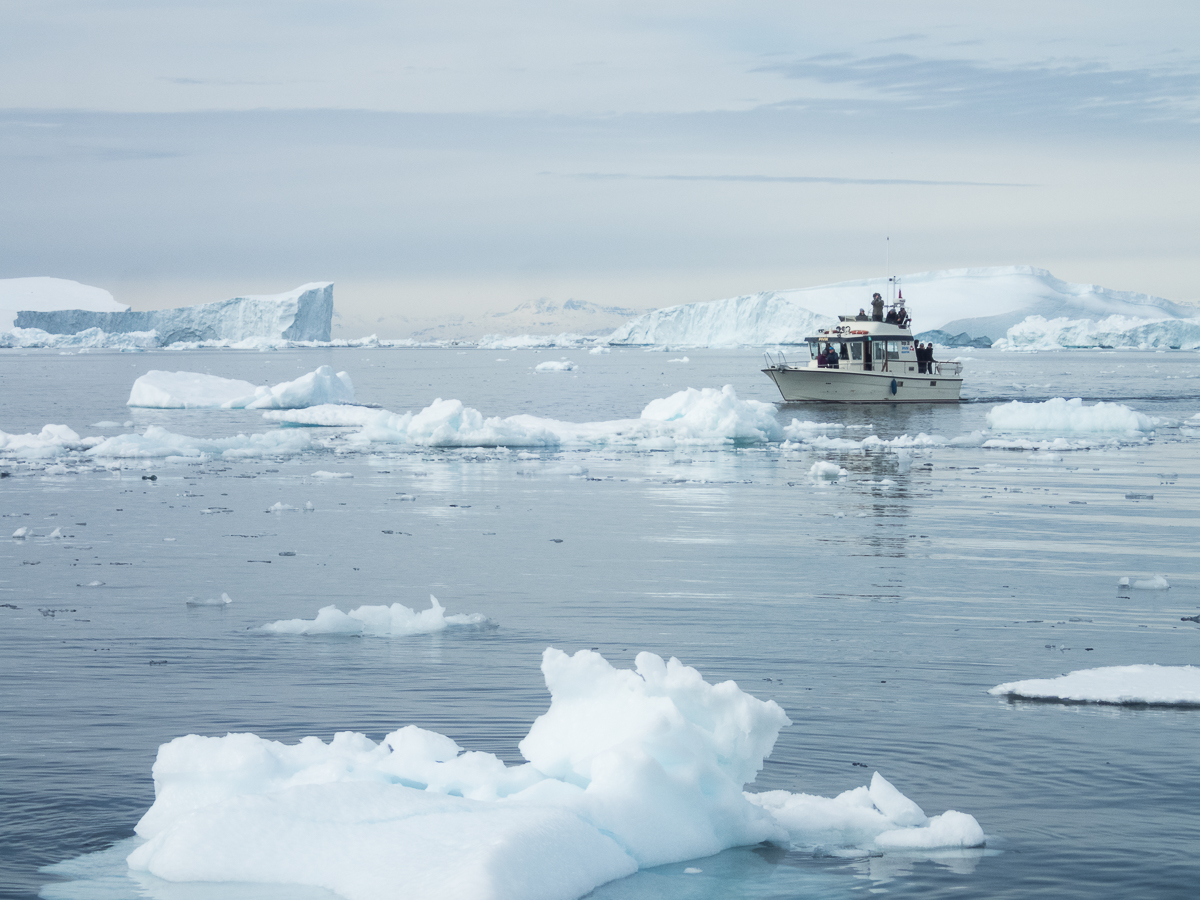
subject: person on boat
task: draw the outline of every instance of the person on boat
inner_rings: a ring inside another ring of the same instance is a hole
[[[886,323],[891,324],[899,324],[897,311],[894,307],[888,310],[885,320]]]
[[[860,309],[856,318],[856,321],[867,321],[869,317],[866,313],[864,308],[860,308]]]
[[[884,301],[879,293],[874,293],[872,301],[872,319],[877,322],[883,321],[883,317]]]
[[[902,301],[901,300],[901,305],[897,313],[897,324],[901,327],[907,327],[910,320]]]
[[[823,368],[827,367],[828,358],[827,353],[827,349],[823,346],[819,346],[819,352],[816,358],[818,368]]]
[[[925,347],[921,342],[917,342],[915,346],[915,353],[918,366],[918,373],[927,373],[927,367],[926,358],[927,351]]]
[[[839,357],[838,352],[834,344],[830,343],[827,355],[827,367],[836,369],[839,368]]]
[[[863,341],[863,371],[872,371],[872,364],[871,347],[869,341]]]

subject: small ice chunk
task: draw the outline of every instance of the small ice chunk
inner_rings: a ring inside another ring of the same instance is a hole
[[[589,355],[600,355],[607,354],[611,353],[611,349],[606,346],[598,346],[589,350]]]
[[[48,537],[51,539],[62,539],[63,537],[61,530],[61,527],[56,527],[50,534]]]
[[[31,528],[27,526],[22,526],[14,531],[11,538],[18,539],[26,539],[31,533]]]
[[[310,476],[314,478],[327,479],[351,478],[353,477],[352,473],[346,472],[332,472],[321,470],[315,472]]]
[[[814,484],[828,484],[839,480],[847,475],[847,470],[831,462],[822,460],[814,463],[809,471],[809,476]]]
[[[233,602],[227,593],[223,592],[219,598],[209,598],[205,599],[189,598],[185,605],[191,607],[223,607]]]
[[[285,504],[280,501],[274,504],[266,510],[267,512],[280,513],[287,511],[297,511],[297,507],[292,506],[288,504]]]
[[[538,364],[535,368],[535,372],[561,372],[574,371],[578,369],[578,365],[571,361],[567,360],[550,360]]]
[[[1166,590],[1170,588],[1170,584],[1166,578],[1158,573],[1147,578],[1135,579],[1128,585],[1134,589],[1141,590]]]
[[[397,603],[387,606],[362,606],[346,614],[333,605],[322,607],[314,620],[295,619],[279,621],[262,626],[263,631],[291,634],[336,634],[382,636],[404,636],[434,633],[455,626],[485,627],[493,624],[487,617],[480,614],[462,614],[446,616],[444,609],[436,598],[430,595],[431,608],[420,612]]]

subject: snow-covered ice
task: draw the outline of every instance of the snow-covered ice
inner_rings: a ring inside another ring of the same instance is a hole
[[[989,694],[1033,699],[1112,704],[1175,705],[1200,706],[1200,668],[1190,666],[1167,666],[1150,664],[1106,667],[1074,671],[1055,678],[1025,680],[1001,684],[989,690]]]
[[[1142,318],[1119,315],[1107,316],[1098,320],[1062,317],[1050,319],[1035,314],[1012,326],[995,346],[1007,350],[1052,350],[1092,348],[1149,349],[1181,349],[1190,350],[1200,348],[1200,317],[1178,318]]]
[[[484,627],[493,623],[483,614],[456,614],[447,616],[443,607],[432,594],[430,608],[419,612],[401,604],[361,606],[345,614],[333,605],[321,608],[314,620],[295,619],[278,621],[260,627],[263,631],[291,634],[334,634],[380,636],[405,636],[434,633],[452,627]]]
[[[829,799],[780,792],[745,794],[789,719],[777,704],[747,695],[733,682],[710,684],[693,668],[647,653],[638,653],[635,671],[615,669],[597,653],[583,649],[572,656],[550,648],[541,662],[552,703],[518,746],[527,763],[511,767],[489,752],[465,752],[448,737],[409,725],[375,742],[360,734],[340,732],[327,744],[314,736],[289,745],[248,734],[180,737],[160,747],[154,767],[155,801],[136,827],[143,842],[127,857],[130,868],[170,881],[228,881],[320,885],[350,900],[403,897],[407,900],[570,900],[643,867],[683,861],[766,840],[801,847],[825,847],[848,853],[880,853],[896,849],[980,846],[986,838],[973,817],[952,811],[931,818],[877,774],[870,785]]]
[[[831,462],[820,460],[812,464],[809,473],[809,478],[816,484],[827,484],[838,481],[847,475],[847,470]]]
[[[132,312],[126,306],[119,311],[99,311],[94,308],[72,308],[57,306],[49,310],[26,306],[14,321],[18,329],[38,330],[53,335],[79,335],[87,331],[94,337],[90,345],[107,347],[106,337],[130,333],[153,335],[150,346],[168,346],[174,344],[198,344],[207,342],[233,344],[246,341],[329,341],[333,308],[333,284],[324,282],[306,284],[282,294],[246,296],[196,306]],[[52,341],[49,346],[61,346],[60,342]]]
[[[123,434],[106,439],[87,450],[85,455],[92,457],[127,458],[184,457],[220,456],[231,459],[235,458],[286,455],[302,452],[312,446],[307,432],[294,430],[279,430],[247,435],[243,434],[224,438],[197,438],[173,433],[160,426],[149,426],[143,434]]]
[[[0,430],[0,452],[10,456],[26,459],[53,458],[61,456],[70,451],[85,450],[101,442],[101,438],[83,438],[68,426],[59,424],[46,424],[38,434],[9,434]]]
[[[479,411],[463,405],[461,401],[438,399],[418,413],[397,414],[386,411],[377,412],[351,440],[433,446],[485,447],[627,445],[645,449],[668,449],[685,444],[714,445],[776,441],[783,437],[772,404],[738,398],[731,385],[723,388],[689,389],[649,402],[639,418],[587,423],[573,423],[527,415],[485,418]]]
[[[124,312],[130,307],[117,303],[109,291],[67,279],[47,277],[0,278],[0,331],[6,331],[12,328],[18,311],[25,310],[44,312],[58,310],[77,309],[101,312]]]
[[[1126,589],[1149,590],[1166,590],[1170,588],[1169,580],[1164,576],[1160,574],[1156,574],[1146,578],[1138,578],[1122,577],[1118,579],[1118,587]]]
[[[187,607],[225,607],[233,602],[227,593],[223,592],[218,598],[189,598],[186,602]]]
[[[283,410],[269,410],[263,413],[264,419],[286,425],[338,427],[363,426],[377,418],[380,411],[369,407],[337,404],[320,404],[303,408]]]
[[[578,365],[569,360],[549,360],[538,364],[534,367],[536,372],[563,372],[574,371],[578,369]]]
[[[1157,419],[1140,413],[1122,404],[1103,401],[1086,406],[1080,398],[1068,399],[1058,397],[1043,402],[1031,403],[1016,401],[995,406],[987,413],[987,425],[993,430],[1005,432],[1041,432],[1052,431],[1064,433],[1115,433],[1124,434],[1153,431],[1159,423]]]
[[[353,384],[347,372],[334,373],[332,367],[325,365],[296,379],[269,387],[202,373],[151,370],[134,382],[127,405],[133,407],[162,408],[291,409],[333,404],[353,404],[355,400]]]

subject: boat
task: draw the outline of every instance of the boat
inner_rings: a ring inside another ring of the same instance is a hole
[[[806,338],[809,359],[797,364],[789,363],[782,352],[767,353],[767,367],[761,370],[772,379],[786,402],[901,403],[960,402],[962,363],[918,360],[911,325],[902,297],[889,302],[887,316],[882,315],[883,303],[877,299],[871,315],[839,316],[837,325],[821,329]]]

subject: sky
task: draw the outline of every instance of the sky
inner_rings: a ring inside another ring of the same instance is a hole
[[[703,2],[477,2],[50,0],[0,2],[0,278],[50,274],[104,287],[137,309],[198,303],[332,279],[343,337],[374,332],[390,338],[442,316],[505,310],[535,298],[646,308],[897,273],[1016,264],[1046,268],[1062,279],[1200,303],[1194,262],[1200,241],[1200,49],[1200,5],[1189,2]]]

